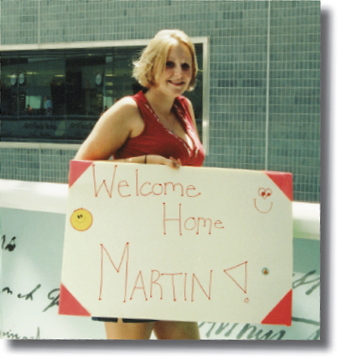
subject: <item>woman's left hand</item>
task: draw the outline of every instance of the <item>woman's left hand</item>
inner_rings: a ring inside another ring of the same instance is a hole
[[[177,161],[175,158],[171,157],[169,157],[169,161],[170,159],[172,163],[171,166],[173,166],[174,168],[178,168],[183,165],[182,164],[182,163],[180,159],[178,157]]]
[[[150,154],[152,155],[147,155],[146,163],[149,164],[155,164],[166,165],[173,168],[177,168],[178,169],[182,164],[181,160],[180,159],[176,159],[172,157],[169,157],[169,159],[159,155],[154,155]]]

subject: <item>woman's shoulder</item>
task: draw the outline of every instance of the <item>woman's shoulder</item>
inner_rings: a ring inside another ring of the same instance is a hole
[[[182,95],[181,95],[176,98],[180,104],[184,107],[188,107],[189,109],[192,108],[192,104],[190,100],[186,97]]]
[[[108,109],[108,115],[120,115],[123,117],[130,117],[139,113],[137,104],[133,98],[132,96],[125,96],[127,97],[123,97],[116,102],[115,104]]]
[[[194,111],[193,110],[193,106],[191,101],[186,97],[182,95],[181,95],[177,97],[177,101],[178,101],[185,112],[187,111],[191,114],[189,115],[193,115]]]
[[[133,109],[137,108],[137,103],[133,97],[134,96],[125,96],[118,100],[114,105],[114,106],[127,109]]]

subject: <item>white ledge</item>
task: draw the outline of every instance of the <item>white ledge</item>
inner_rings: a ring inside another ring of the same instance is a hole
[[[6,180],[0,179],[0,206],[13,209],[57,213],[65,214],[67,205],[68,185],[66,184],[49,183],[41,182],[34,182],[10,180]]]
[[[315,203],[293,202],[293,234],[294,238],[300,238],[307,239],[320,240],[320,204]]]
[[[0,179],[0,206],[2,207],[15,209],[56,213],[65,214],[67,205],[68,184],[63,184],[6,180]],[[293,202],[293,237],[296,238],[316,240],[320,240],[320,204],[297,202]]]

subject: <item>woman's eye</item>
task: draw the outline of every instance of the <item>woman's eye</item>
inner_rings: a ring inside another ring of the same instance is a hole
[[[169,68],[173,68],[174,66],[174,62],[170,61],[166,62],[166,67]]]
[[[182,69],[185,70],[189,70],[190,68],[189,64],[185,63],[182,65]]]

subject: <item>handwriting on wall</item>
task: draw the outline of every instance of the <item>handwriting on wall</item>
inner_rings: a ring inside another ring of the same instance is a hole
[[[309,288],[306,292],[306,295],[309,295],[320,286],[320,277],[316,275],[316,270],[312,270],[300,278],[294,281],[293,283],[293,287],[294,289],[305,285]]]
[[[41,339],[40,332],[40,327],[37,327],[36,332],[36,334],[32,336],[24,336],[17,334],[19,333],[12,332],[11,328],[10,330],[3,331],[1,337],[5,339],[18,340],[39,340]]]
[[[199,324],[199,329],[205,331],[206,338],[213,339],[235,339],[242,340],[240,339],[257,340],[288,340],[287,333],[288,333],[287,329],[265,329],[256,325],[248,324],[243,325],[239,324],[203,322]],[[294,317],[292,319],[293,322],[301,322],[305,325],[312,327],[320,327],[320,322],[303,319],[299,319]],[[306,340],[320,340],[320,328],[315,328],[312,333],[300,338]]]
[[[293,279],[293,283],[294,295],[302,299],[294,304],[294,310],[292,320],[292,326],[294,330],[296,325],[298,329],[302,333],[298,339],[307,340],[320,340],[320,324],[319,320],[309,318],[309,316],[304,316],[304,306],[308,306],[307,300],[311,297],[315,298],[319,297],[320,276],[316,270],[312,270],[304,274],[293,274],[298,277]],[[273,328],[266,328],[261,325],[248,324],[228,323],[200,322],[199,327],[202,335],[209,339],[230,339],[267,340],[287,340],[291,338],[290,333],[290,329],[286,328],[280,329],[279,327]],[[302,313],[302,317],[297,316]],[[302,292],[297,291],[302,290]]]
[[[24,292],[15,292],[8,286],[2,288],[3,293],[14,297],[18,299],[28,300],[29,301],[33,301],[35,296],[39,294],[38,290],[39,291],[41,287],[41,284],[36,284],[32,290],[28,292],[22,293]],[[58,306],[59,302],[59,288],[53,288],[47,295],[47,306],[42,309],[43,313],[54,306]],[[2,243],[1,246],[2,250],[6,250],[11,253],[15,250],[16,246],[17,239],[15,236],[10,239],[12,240],[6,240],[6,235],[3,235],[1,239]]]
[[[21,299],[33,301],[35,296],[39,293],[36,292],[41,288],[41,284],[37,284],[30,292],[23,294],[25,293],[16,293],[11,290],[10,287],[3,287],[2,292],[6,293],[15,297],[19,299]],[[41,311],[45,312],[54,306],[58,306],[59,302],[59,288],[55,288],[50,291],[47,295],[46,299],[50,301],[49,304]]]
[[[3,235],[1,239],[2,243],[1,246],[2,250],[8,250],[10,252],[14,251],[14,250],[16,246],[15,240],[16,242],[16,236],[12,237],[8,243],[6,241],[6,235]]]

